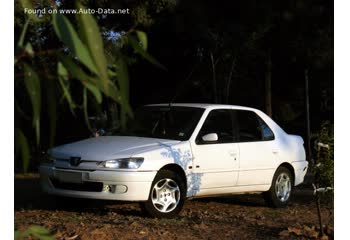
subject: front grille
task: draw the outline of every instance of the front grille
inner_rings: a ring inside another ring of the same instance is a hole
[[[103,183],[99,182],[90,182],[76,183],[72,183],[60,182],[59,180],[51,178],[52,179],[50,179],[54,187],[58,189],[71,190],[78,191],[97,192],[101,192],[103,188]]]

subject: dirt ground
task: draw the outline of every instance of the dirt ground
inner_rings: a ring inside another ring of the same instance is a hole
[[[316,239],[318,233],[317,229],[318,223],[317,212],[312,191],[308,186],[295,187],[295,195],[290,205],[284,209],[273,209],[266,206],[261,195],[236,195],[228,197],[198,199],[185,202],[184,208],[178,217],[174,219],[153,219],[143,216],[138,203],[92,200],[72,199],[63,203],[41,192],[38,175],[34,174],[26,176],[15,176],[15,229],[22,231],[33,225],[40,225],[51,231],[56,239],[85,239],[89,240],[96,239],[197,239],[306,239]],[[323,205],[322,214],[324,223],[329,222],[331,227],[325,229],[330,239],[333,239],[333,210],[328,211]]]

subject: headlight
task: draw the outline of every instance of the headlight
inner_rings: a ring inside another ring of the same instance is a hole
[[[101,167],[112,169],[136,169],[140,167],[144,160],[143,158],[125,158],[127,159],[123,159],[109,160],[105,161],[100,164]]]

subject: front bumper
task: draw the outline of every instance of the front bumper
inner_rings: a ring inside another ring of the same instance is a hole
[[[152,182],[157,172],[155,171],[140,172],[132,171],[103,171],[99,170],[91,171],[78,170],[62,169],[58,169],[51,165],[41,165],[39,169],[42,189],[49,194],[70,197],[81,198],[128,201],[147,201]],[[81,178],[81,184],[67,182],[67,181],[61,184],[58,175],[63,173],[66,174],[78,174]],[[84,188],[78,189],[79,186],[93,185],[98,187],[91,190]],[[78,187],[72,190],[71,186]]]

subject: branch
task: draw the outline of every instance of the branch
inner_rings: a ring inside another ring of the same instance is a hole
[[[236,57],[234,57],[232,61],[231,67],[229,75],[227,84],[226,89],[226,103],[228,103],[229,94],[230,92],[230,88],[232,76],[233,70],[235,66],[236,61]]]
[[[39,51],[35,52],[35,55],[33,56],[37,56],[50,55],[56,53],[65,49],[65,47],[61,47],[63,48],[55,49],[51,49]],[[19,56],[15,58],[15,61],[18,62],[23,59],[29,57],[31,57],[25,49]]]

